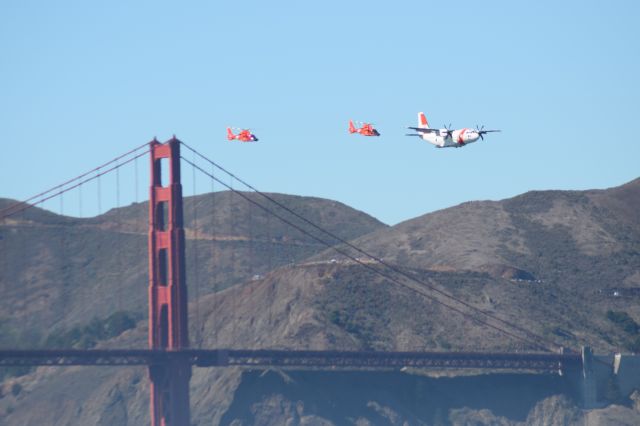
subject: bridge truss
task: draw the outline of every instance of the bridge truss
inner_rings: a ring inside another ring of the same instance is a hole
[[[581,354],[470,352],[399,352],[287,350],[185,349],[173,351],[163,350],[124,350],[0,350],[0,367],[49,366],[69,366],[73,365],[96,366],[158,366],[179,363],[184,363],[197,367],[224,367],[233,366],[263,368],[276,367],[285,368],[348,369],[375,369],[386,368],[390,369],[413,368],[515,370],[521,370],[556,373],[568,367],[577,367],[582,364]]]

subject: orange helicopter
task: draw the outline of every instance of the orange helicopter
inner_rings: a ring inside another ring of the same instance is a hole
[[[354,133],[358,133],[364,136],[380,136],[380,133],[375,129],[371,123],[361,123],[359,122],[357,123],[363,125],[358,128],[355,127],[353,122],[351,119],[349,122],[349,132],[353,134]]]
[[[230,141],[237,140],[241,142],[257,142],[259,139],[248,129],[237,129],[241,130],[235,135],[229,126],[227,129],[227,139]]]

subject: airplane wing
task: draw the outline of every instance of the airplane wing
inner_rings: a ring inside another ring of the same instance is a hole
[[[429,133],[438,132],[439,129],[427,128],[409,127],[407,128],[410,129],[420,132],[425,133]]]

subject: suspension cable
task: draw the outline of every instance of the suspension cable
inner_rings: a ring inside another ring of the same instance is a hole
[[[471,310],[520,332],[528,336],[534,340],[545,342],[551,346],[558,346],[556,343],[533,332],[525,329],[517,325],[493,315],[432,285],[408,273],[376,256],[371,254],[329,231],[319,226],[276,200],[267,194],[260,191],[224,168],[203,155],[182,141],[183,145],[204,160],[235,179],[261,196],[314,228],[363,255],[373,260],[377,263],[402,276],[412,281],[424,286],[437,293],[462,305]],[[327,246],[333,248],[333,244]]]
[[[137,159],[139,157],[134,158],[134,172],[135,178],[134,176],[135,184],[135,201],[136,205],[138,203],[139,195],[138,193],[139,189],[139,185],[138,181],[139,177],[138,168],[138,163]]]
[[[181,156],[183,160],[228,189],[269,214],[276,217],[281,221],[290,226],[296,229],[305,235],[334,250],[340,254],[356,263],[396,284],[416,293],[463,316],[476,322],[491,328],[510,337],[528,344],[545,351],[551,351],[549,348],[537,342],[515,334],[505,329],[478,318],[427,293],[418,288],[413,287],[378,269],[377,269],[324,240],[290,221],[273,211],[248,197],[240,191],[234,189],[218,178],[210,174],[189,160]],[[416,281],[413,277],[409,276],[414,281]],[[489,318],[494,319],[490,315]]]
[[[213,302],[214,341],[216,346],[219,344],[218,339],[218,328],[215,323],[218,319],[218,286],[216,269],[213,265],[211,272],[208,274],[210,278],[210,288],[212,288],[216,297],[214,297]],[[210,260],[215,266],[215,261],[214,260],[216,256],[215,249],[215,205],[214,180],[210,178],[211,188],[211,210],[210,214],[211,218],[211,224],[210,233],[211,237],[210,250]],[[214,175],[214,167],[211,165],[211,174]],[[203,330],[204,328],[204,322],[203,324]]]
[[[0,219],[4,219],[31,208],[39,205],[47,201],[81,186],[86,183],[96,179],[121,167],[133,161],[138,158],[148,154],[148,150],[147,150],[131,158],[108,169],[103,170],[94,175],[86,176],[98,169],[96,169],[82,175],[85,179],[78,182],[71,186],[63,187],[65,185],[59,185],[50,190],[46,191],[40,194],[50,194],[49,195],[34,202],[27,202],[39,197],[37,196],[32,197],[27,200],[16,203],[0,211]],[[75,178],[69,182],[77,181],[79,179]],[[54,189],[59,189],[57,192],[51,193]],[[112,161],[108,163],[114,163]]]
[[[122,218],[122,214],[120,206],[120,172],[119,168],[115,170],[116,176],[116,217],[117,225],[116,229],[119,228],[120,232],[126,231],[126,227],[124,226]],[[117,311],[124,311],[123,304],[123,284],[122,279],[117,279]],[[118,250],[117,261],[118,272],[123,270],[122,259],[122,250]]]
[[[101,215],[102,213],[101,202],[101,182],[99,174],[97,177],[96,175],[97,189],[97,201],[98,211],[98,215]]]
[[[42,197],[49,193],[64,187],[74,182],[82,179],[89,175],[106,167],[113,163],[130,155],[140,150],[141,148],[148,147],[148,143],[145,143],[97,167],[71,179],[27,199],[13,204],[1,210],[0,211],[0,217],[8,217],[14,213],[7,213],[24,204],[29,204],[29,208],[35,204],[29,202],[35,199]],[[53,197],[51,197],[44,199],[46,200]],[[146,152],[148,152],[148,148]]]
[[[195,338],[197,347],[201,349],[202,338],[200,318],[200,311],[199,307],[200,299],[199,264],[198,259],[199,252],[198,247],[199,243],[198,238],[198,206],[197,208],[198,201],[196,196],[197,192],[196,187],[196,171],[194,167],[192,169],[193,213],[193,223],[194,235],[193,240],[194,244],[193,255],[194,259],[193,264],[195,279],[195,310],[196,334]]]
[[[78,209],[79,207],[78,216],[80,218],[82,218],[83,215],[82,210],[82,186],[81,184],[78,188]]]
[[[229,212],[229,230],[228,234],[230,247],[232,247],[230,255],[231,273],[231,282],[234,281],[233,271],[237,270],[236,265],[236,250],[239,246],[239,244],[235,244],[234,240],[235,236],[233,234],[236,227],[235,224],[234,217],[235,197],[236,191],[233,186],[233,177],[231,177],[230,185],[222,184],[232,191],[229,194],[229,204],[228,208]],[[238,312],[238,306],[239,292],[233,291],[229,293],[231,298],[231,311],[229,316],[231,317]],[[231,333],[232,337],[231,346],[235,347],[237,335],[236,330],[236,325],[240,320],[239,313],[236,321],[231,321]],[[233,248],[234,244],[237,248]]]

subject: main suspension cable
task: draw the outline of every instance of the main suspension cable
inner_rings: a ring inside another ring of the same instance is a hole
[[[462,310],[444,302],[433,296],[407,284],[384,272],[377,269],[355,257],[343,250],[317,236],[312,234],[305,229],[266,207],[237,190],[228,185],[218,178],[212,175],[197,165],[186,158],[181,156],[183,160],[210,178],[214,180],[242,198],[258,207],[270,215],[274,216],[284,223],[296,229],[305,235],[334,250],[338,253],[356,263],[396,284],[416,293],[461,315],[466,318],[491,328],[510,337],[546,351],[551,351],[550,349],[533,340],[519,336],[488,322],[473,316]]]
[[[273,198],[267,194],[260,191],[248,183],[238,177],[185,143],[182,142],[183,145],[204,160],[235,179],[270,202],[276,205],[316,229],[322,232],[330,237],[396,273],[410,280],[426,287],[442,296],[459,303],[469,309],[484,316],[520,332],[528,336],[534,340],[545,342],[551,346],[559,346],[554,342],[535,333],[510,322],[490,314],[477,307],[446,292],[406,272],[376,256],[369,253],[346,240],[314,223]],[[334,245],[329,245],[330,248],[334,248]]]
[[[136,152],[145,147],[148,147],[148,143],[146,143],[133,149],[97,167],[51,188],[27,199],[13,204],[1,210],[0,211],[0,218],[8,217],[12,215],[11,210],[16,209],[25,204],[30,205],[27,208],[39,203],[31,203],[32,200],[42,197],[51,192],[55,191],[96,172]],[[53,197],[49,197],[44,200],[45,201]],[[76,185],[71,188],[74,188],[78,185]],[[144,152],[148,152],[148,150]]]
[[[29,202],[39,197],[37,196],[32,197],[27,200],[16,203],[0,211],[0,220],[4,219],[31,208],[39,205],[47,201],[79,187],[88,182],[98,179],[102,176],[111,172],[135,160],[136,159],[148,154],[148,150],[140,153],[135,156],[115,165],[108,169],[103,170],[98,168],[91,171],[80,176],[85,177],[91,173],[93,173],[97,170],[102,170],[94,175],[91,175],[85,179],[78,181],[77,177],[69,181],[70,182],[79,181],[71,186],[59,185],[40,194],[51,194],[36,201]],[[51,193],[54,189],[59,189],[57,192]],[[109,164],[113,163],[115,160],[109,162]]]

